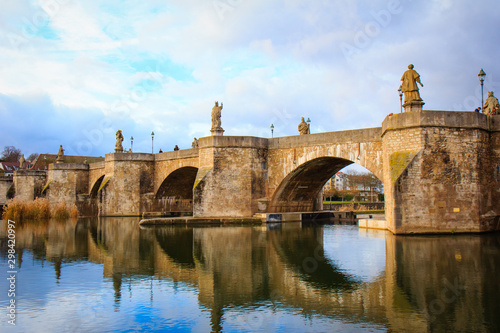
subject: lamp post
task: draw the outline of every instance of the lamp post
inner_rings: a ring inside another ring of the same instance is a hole
[[[486,75],[486,74],[483,69],[481,69],[478,75],[480,81],[481,87],[481,109],[483,108],[484,104],[483,90],[483,86]],[[483,111],[484,113],[484,110]]]
[[[272,138],[273,138],[274,126],[272,123],[271,126],[270,126]]]
[[[310,134],[310,125],[311,121],[309,117],[308,118],[306,121],[308,125],[308,134]]]
[[[45,154],[44,157],[44,166],[46,170],[47,168],[47,162],[46,159],[47,161],[47,157]]]
[[[399,89],[398,87],[398,92],[400,99],[400,110],[401,114],[403,112],[402,99],[403,94],[402,89],[402,85],[400,85]]]
[[[132,135],[130,139],[131,141],[131,153],[133,150],[133,137]]]
[[[152,153],[153,155],[154,148],[153,144],[154,140],[154,133],[152,130],[151,134],[152,142]]]

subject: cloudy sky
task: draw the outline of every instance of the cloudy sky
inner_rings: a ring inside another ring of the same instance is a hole
[[[420,93],[428,110],[470,111],[480,105],[480,87],[477,75],[482,67],[487,74],[485,91],[500,91],[500,26],[498,1],[434,0],[87,0],[0,0],[0,146],[14,145],[26,153],[56,153],[61,143],[68,154],[101,156],[114,150],[116,129],[123,129],[125,149],[130,148],[130,136],[134,137],[134,151],[151,152],[151,131],[155,133],[154,142],[155,152],[171,150],[177,143],[181,149],[190,147],[193,137],[210,136],[210,113],[215,100],[223,102],[222,123],[226,135],[243,135],[269,137],[271,123],[275,125],[274,136],[296,135],[301,116],[310,117],[312,133],[380,126],[386,114],[400,112],[397,90],[403,73],[412,62],[425,84]]]

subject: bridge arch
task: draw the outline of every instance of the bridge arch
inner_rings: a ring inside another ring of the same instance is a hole
[[[105,175],[102,175],[94,182],[91,188],[89,195],[89,197],[93,199],[96,198],[97,198],[98,192],[99,189],[104,179]]]
[[[169,212],[180,212],[193,211],[193,188],[196,178],[198,172],[198,168],[190,166],[184,166],[173,171],[164,179],[156,192],[155,197],[156,202],[160,207],[162,211]]]
[[[318,197],[324,185],[332,176],[345,167],[355,162],[343,158],[326,156],[312,159],[298,166],[287,175],[283,179],[273,193],[269,209],[270,212],[288,212],[311,211],[320,210],[321,206],[318,201],[323,199]]]

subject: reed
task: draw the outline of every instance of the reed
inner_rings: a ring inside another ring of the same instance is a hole
[[[6,220],[10,219],[20,223],[27,220],[33,221],[34,220],[46,220],[52,218],[61,220],[70,218],[78,218],[78,211],[76,205],[68,206],[65,201],[63,201],[51,206],[48,200],[43,198],[38,198],[33,201],[20,200],[20,199],[15,198],[7,201],[2,215],[2,219]]]

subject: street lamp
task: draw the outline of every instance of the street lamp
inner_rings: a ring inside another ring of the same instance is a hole
[[[486,75],[486,74],[483,69],[481,69],[478,75],[480,81],[481,87],[481,109],[483,108],[484,104],[483,90],[483,86]],[[483,111],[484,113],[484,110]]]
[[[153,155],[154,148],[153,144],[154,140],[154,133],[152,130],[151,134],[152,140],[152,153]]]
[[[306,122],[307,122],[308,126],[308,134],[310,134],[310,125],[311,121],[309,117]]]
[[[398,92],[400,99],[400,108],[401,110],[400,109],[401,114],[403,112],[402,99],[403,94],[402,89],[402,85],[400,85],[399,89],[398,87]]]
[[[272,138],[273,138],[274,126],[272,123],[271,126],[270,126]]]
[[[131,141],[131,153],[133,150],[133,137],[132,135],[130,139]]]

